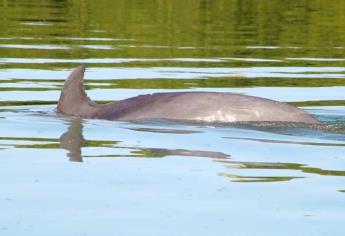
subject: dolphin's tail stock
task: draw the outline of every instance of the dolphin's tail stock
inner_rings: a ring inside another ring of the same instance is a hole
[[[74,69],[69,76],[65,82],[62,90],[60,96],[57,108],[58,112],[65,114],[79,117],[92,118],[97,110],[97,104],[91,101],[91,100],[87,95],[84,90],[83,85],[85,66],[82,65]]]

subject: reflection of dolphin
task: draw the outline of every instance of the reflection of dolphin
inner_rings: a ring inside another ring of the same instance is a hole
[[[58,104],[58,111],[65,114],[70,115],[87,118],[92,118],[112,120],[130,120],[153,119],[163,119],[212,122],[260,121],[302,122],[305,123],[319,123],[316,119],[307,113],[300,109],[287,104],[267,99],[243,95],[227,93],[203,92],[187,92],[159,93],[139,96],[112,103],[104,104],[96,104],[87,96],[83,88],[83,82],[85,67],[80,65],[70,75],[64,85]]]
[[[81,119],[77,118],[72,120],[69,124],[67,131],[61,135],[60,140],[60,146],[68,151],[67,155],[70,159],[70,161],[83,162],[83,156],[81,152],[81,148],[86,146],[105,147],[110,144],[110,148],[111,147],[118,142],[116,141],[85,140],[83,133],[83,127]],[[131,155],[119,154],[113,153],[115,154],[106,155],[100,154],[93,156],[88,155],[84,157],[122,157],[120,156],[127,157],[145,157],[150,158],[172,156],[205,157],[219,159],[226,159],[231,156],[221,152],[207,151],[190,150],[182,149],[173,149],[151,148],[124,147],[123,148],[125,149],[132,149]]]
[[[182,149],[172,149],[152,148],[144,148],[135,152],[144,155],[142,156],[153,157],[158,157],[175,156],[179,156],[200,157],[205,157],[219,159],[227,159],[231,156],[221,152],[207,151],[190,150]]]
[[[82,123],[80,119],[74,119],[70,124],[68,128],[68,131],[61,135],[60,140],[60,146],[70,152],[66,155],[70,158],[70,161],[82,162],[81,149],[81,147],[85,146],[86,142],[86,141],[83,136],[82,131],[83,131],[83,127]]]

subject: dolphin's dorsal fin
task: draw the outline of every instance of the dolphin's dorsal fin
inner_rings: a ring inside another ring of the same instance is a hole
[[[75,116],[82,117],[92,118],[97,111],[98,105],[92,101],[87,95],[84,90],[83,84],[84,78],[85,66],[82,65],[74,69],[69,76],[65,82],[62,90],[60,96],[57,108],[59,112],[66,114]]]

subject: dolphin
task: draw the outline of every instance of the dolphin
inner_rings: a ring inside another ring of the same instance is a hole
[[[180,92],[158,93],[142,95],[106,104],[98,104],[92,101],[87,95],[83,86],[85,66],[81,65],[73,70],[65,82],[61,92],[57,107],[57,111],[63,114],[84,118],[113,120],[128,121],[148,120],[157,119],[164,119],[181,121],[210,122],[259,122],[263,121],[276,122],[292,122],[316,124],[320,123],[316,118],[299,108],[280,102],[268,99],[257,97],[231,93],[211,92]]]

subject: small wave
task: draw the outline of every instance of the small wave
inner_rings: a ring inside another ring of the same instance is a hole
[[[261,142],[265,143],[282,144],[292,144],[303,145],[320,146],[324,146],[341,147],[345,147],[345,143],[335,143],[317,142],[296,141],[280,140],[264,139],[252,138],[234,137],[223,137],[226,139],[240,140],[253,141]]]

